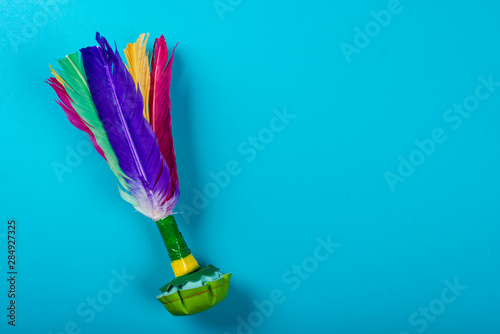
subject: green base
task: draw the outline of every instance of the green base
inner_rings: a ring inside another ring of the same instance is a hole
[[[163,286],[160,290],[163,293],[170,291],[174,287],[180,288],[189,281],[194,282],[198,281],[203,276],[210,276],[216,272],[220,270],[220,269],[212,265],[201,267],[190,273],[179,277],[177,277],[170,282]]]
[[[216,305],[225,299],[228,291],[231,273],[222,275],[220,279],[206,283],[200,287],[192,289],[179,290],[174,293],[164,296],[157,297],[158,299],[172,315],[176,316],[196,314],[206,310]],[[209,276],[220,269],[213,266],[207,266],[199,269],[192,273],[176,278],[161,288],[162,293],[168,292],[175,286],[181,286],[188,281],[197,281],[204,275]]]

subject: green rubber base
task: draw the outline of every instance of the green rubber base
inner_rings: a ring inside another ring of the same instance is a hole
[[[206,283],[202,286],[197,288],[180,290],[167,295],[160,295],[157,298],[173,316],[178,316],[195,314],[206,310],[216,305],[225,299],[228,291],[231,273],[222,275],[220,279]],[[204,275],[209,276],[220,269],[213,266],[206,266],[199,269],[192,273],[176,278],[161,288],[162,293],[166,293],[175,286],[179,287],[188,281],[197,281]]]

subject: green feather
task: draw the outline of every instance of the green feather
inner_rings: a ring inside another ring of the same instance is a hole
[[[116,156],[111,146],[103,125],[99,117],[90,92],[82,62],[77,51],[57,61],[60,67],[58,73],[64,81],[65,88],[72,101],[72,106],[80,117],[88,124],[90,129],[94,135],[97,143],[101,148],[112,171],[125,191],[119,188],[120,193],[125,200],[136,206],[136,201],[129,193],[129,187],[126,180],[128,178],[123,172],[120,167]]]

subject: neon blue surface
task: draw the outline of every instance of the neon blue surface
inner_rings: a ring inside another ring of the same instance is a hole
[[[0,209],[0,333],[390,333],[498,333],[500,206],[500,24],[497,1],[438,3],[434,1],[319,1],[313,2],[220,0],[216,1],[56,1],[1,1],[0,51],[2,148]],[[54,100],[56,95],[45,82],[55,59],[94,43],[96,30],[123,49],[141,33],[150,32],[149,51],[156,36],[165,35],[169,48],[178,42],[172,80],[173,128],[181,190],[177,221],[200,265],[212,264],[233,274],[228,298],[212,310],[189,317],[172,317],[155,298],[159,288],[174,278],[165,248],[154,223],[136,212],[119,195],[115,178],[84,134],[71,126]],[[8,219],[16,220],[16,327],[8,326],[7,223]]]

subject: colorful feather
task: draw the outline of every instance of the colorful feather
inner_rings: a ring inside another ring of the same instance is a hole
[[[50,68],[54,75],[48,82],[55,91],[59,98],[58,104],[62,107],[71,123],[76,127],[88,134],[99,153],[105,158],[120,184],[120,194],[140,212],[156,221],[171,214],[178,200],[179,194],[178,179],[171,131],[170,102],[169,92],[172,63],[172,58],[167,62],[168,54],[163,36],[155,42],[153,64],[154,72],[150,76],[147,55],[145,49],[148,36],[142,33],[134,44],[129,44],[125,50],[129,66],[124,64],[117,51],[113,51],[106,40],[97,33],[97,40],[100,46],[81,49],[81,59],[78,53],[73,53],[57,61],[60,67],[57,72]],[[152,128],[145,117],[151,115]],[[144,100],[151,101],[145,105]]]
[[[57,61],[60,68],[56,77],[65,86],[65,91],[70,99],[71,106],[78,115],[87,126],[94,136],[96,142],[101,149],[109,166],[126,193],[129,190],[123,173],[120,167],[116,156],[110,144],[102,123],[99,117],[91,96],[82,62],[78,53],[78,51],[67,56]]]
[[[175,48],[173,48],[172,55],[168,62],[168,51],[164,36],[155,40],[151,65],[151,79],[149,104],[150,122],[151,126],[157,137],[160,150],[170,169],[170,175],[172,182],[172,187],[169,196],[177,199],[179,195],[179,191],[177,170],[174,147],[171,128],[171,112],[170,85],[172,69],[172,65]]]
[[[124,199],[132,202],[138,211],[156,221],[166,217],[171,214],[176,203],[176,197],[169,197],[171,189],[171,181],[169,168],[159,149],[155,134],[146,120],[143,116],[143,100],[140,90],[137,91],[133,78],[122,61],[118,52],[113,50],[106,40],[98,34],[96,38],[101,47],[89,47],[80,50],[90,92],[99,116],[121,168],[125,175],[130,194],[125,193]]]
[[[136,85],[136,87],[139,86],[144,102],[143,107],[143,115],[149,123],[149,99],[150,77],[150,73],[148,57],[146,50],[146,46],[149,34],[141,34],[134,44],[128,43],[126,49],[123,50],[128,64],[128,69]]]
[[[94,146],[98,152],[102,157],[106,159],[104,153],[97,143],[94,135],[87,124],[82,119],[76,112],[71,104],[71,100],[66,91],[63,85],[63,81],[61,77],[57,75],[53,78],[49,78],[47,82],[55,91],[60,101],[55,100],[62,108],[71,124],[77,128],[87,133]]]

